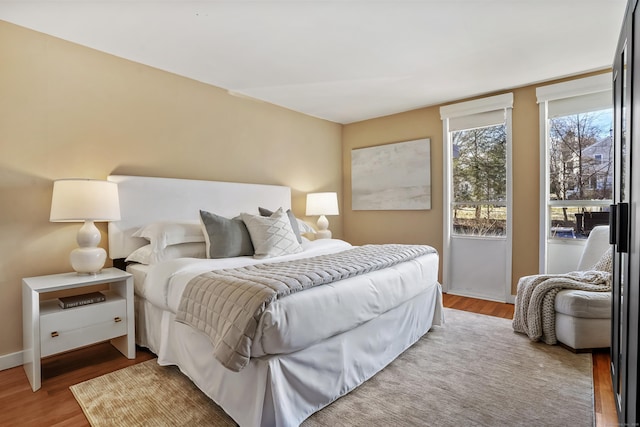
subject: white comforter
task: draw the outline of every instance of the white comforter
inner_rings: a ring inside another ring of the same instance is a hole
[[[293,352],[355,327],[378,316],[437,285],[438,254],[429,254],[387,269],[317,287],[293,294],[272,303],[262,316],[252,348],[252,357]],[[150,267],[144,281],[136,285],[136,293],[158,307],[176,313],[182,293],[188,282],[198,274],[217,269],[230,268],[266,262],[278,262],[342,251],[352,247],[346,242],[333,238],[303,243],[304,252],[297,254],[263,260],[258,260],[251,257],[243,257],[213,260],[209,259],[178,259],[164,262]]]

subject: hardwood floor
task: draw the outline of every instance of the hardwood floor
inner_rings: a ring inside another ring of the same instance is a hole
[[[141,348],[137,348],[137,356],[135,360],[127,360],[107,342],[64,354],[53,356],[43,360],[42,377],[42,388],[34,393],[31,389],[22,366],[0,371],[0,426],[80,426],[85,427],[89,425],[68,386],[156,357],[151,353]],[[594,400],[596,427],[618,426],[609,371],[609,352],[593,353]],[[510,319],[513,317],[513,305],[444,294],[444,307],[468,311]]]
[[[43,359],[42,368],[42,388],[34,393],[21,366],[2,371],[0,373],[0,426],[90,426],[70,390],[70,386],[87,380],[155,357],[152,353],[140,348],[136,350],[136,359],[130,360],[126,358],[108,343],[102,343],[71,352]]]

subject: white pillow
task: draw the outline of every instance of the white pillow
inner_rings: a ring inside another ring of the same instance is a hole
[[[205,238],[199,222],[187,223],[163,222],[156,222],[141,228],[131,235],[134,237],[141,237],[149,240],[153,250],[157,252],[169,246],[183,243],[200,242],[204,242]]]
[[[147,265],[154,264],[171,259],[180,258],[206,258],[206,252],[205,243],[199,242],[194,242],[192,243],[186,243],[167,246],[167,247],[159,251],[154,251],[151,244],[149,244],[137,249],[128,256],[125,261],[130,262],[135,262]]]
[[[298,218],[296,218],[299,230],[301,234],[311,233],[312,234],[316,234],[316,230],[308,223]]]
[[[279,209],[269,217],[258,216],[245,213],[241,213],[241,218],[245,223],[249,232],[255,251],[254,258],[267,258],[296,253],[302,252],[302,248],[292,228],[287,214],[281,209]]]

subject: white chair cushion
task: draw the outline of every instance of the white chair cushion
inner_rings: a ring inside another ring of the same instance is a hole
[[[597,226],[592,229],[585,245],[584,250],[577,267],[577,271],[585,271],[590,269],[600,260],[603,255],[611,246],[609,243],[609,226]]]
[[[611,292],[594,292],[578,290],[563,290],[558,293],[555,302],[555,311],[561,313],[571,316],[582,318],[592,318],[609,319],[611,316]]]

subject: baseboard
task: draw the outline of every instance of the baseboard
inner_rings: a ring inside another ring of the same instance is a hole
[[[0,371],[12,368],[19,366],[23,364],[23,351],[8,354],[0,356]]]

